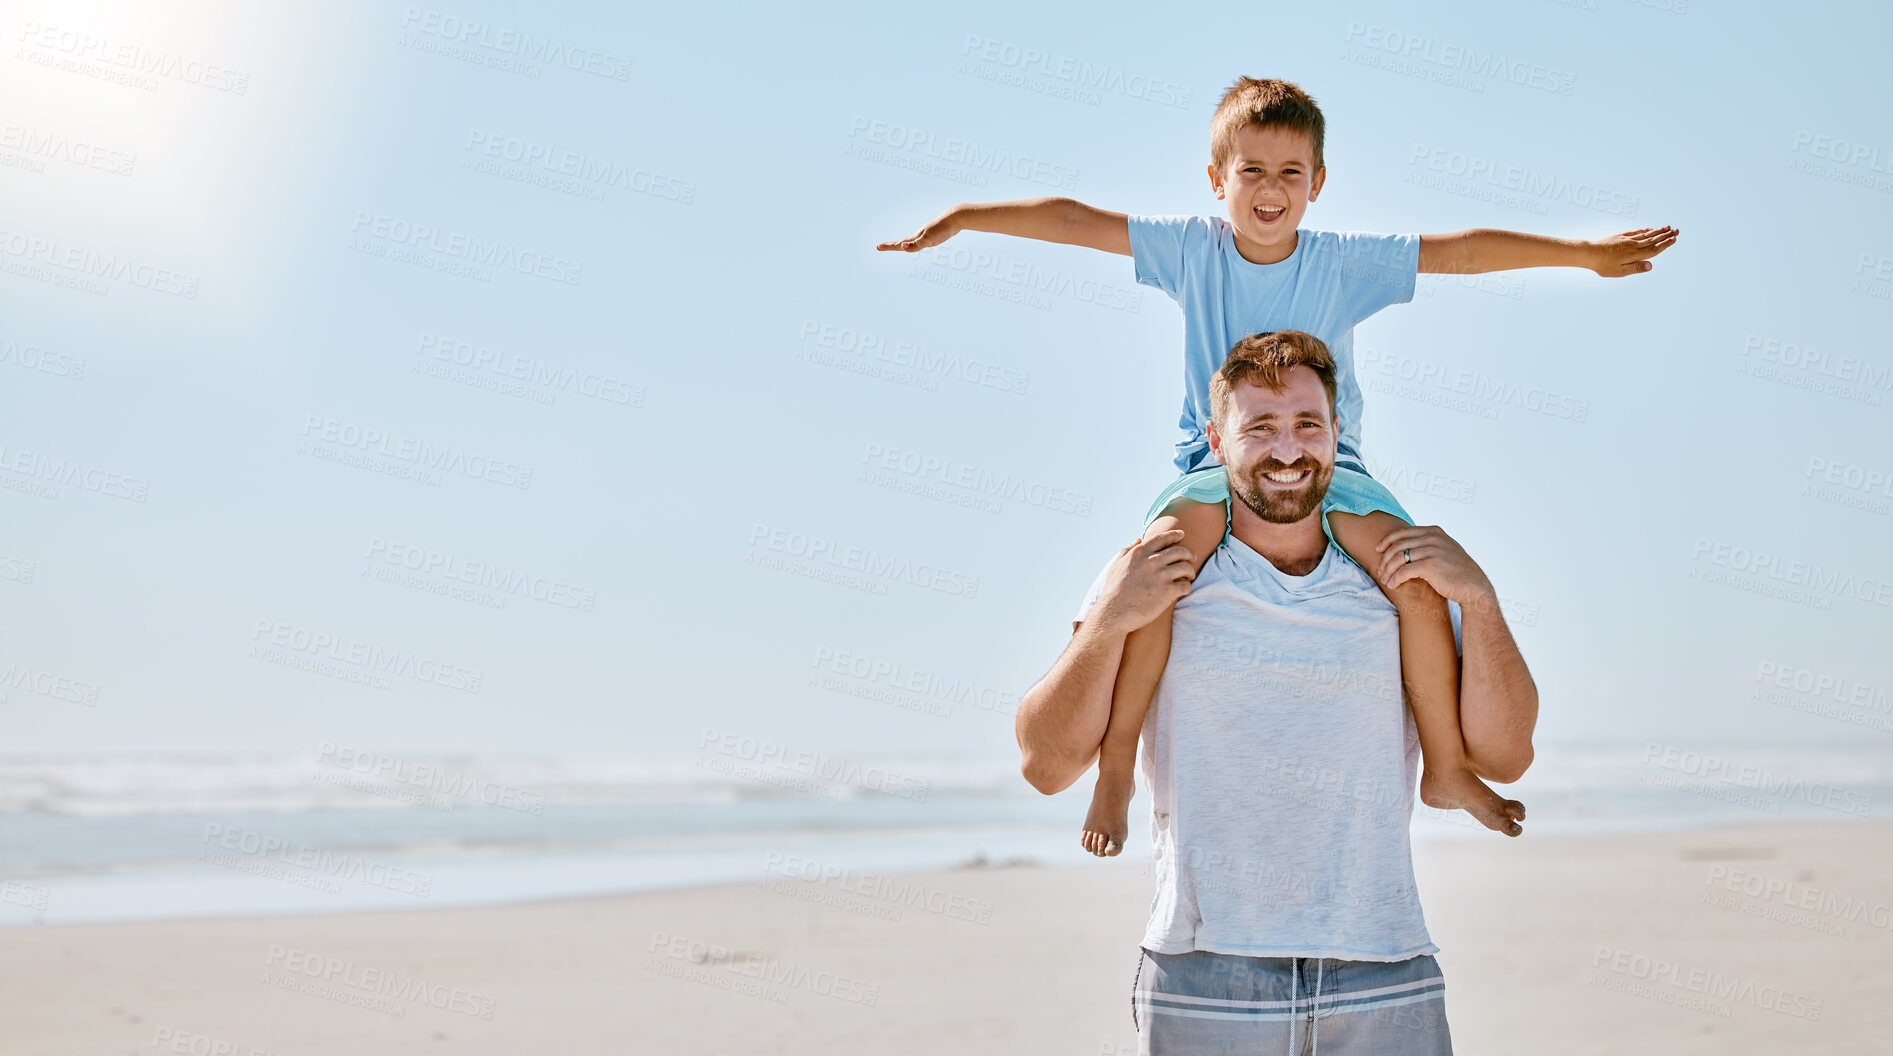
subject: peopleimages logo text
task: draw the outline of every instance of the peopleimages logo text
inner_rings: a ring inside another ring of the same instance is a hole
[[[631,65],[627,58],[508,28],[501,28],[473,19],[464,19],[430,9],[411,7],[406,8],[400,24],[402,29],[468,46],[620,81],[629,80]]]
[[[923,130],[855,115],[851,119],[849,135],[889,149],[905,151],[986,172],[1007,174],[1016,178],[1067,189],[1074,188],[1078,169],[979,144],[967,139],[955,137],[944,138]]]
[[[358,235],[443,255],[472,263],[578,286],[582,280],[583,264],[512,245],[415,223],[381,214],[357,210],[351,230]]]
[[[318,414],[305,414],[302,435],[306,438],[350,449],[366,452],[429,469],[451,472],[525,490],[530,487],[533,472],[529,467],[404,435],[390,435],[380,429]]]

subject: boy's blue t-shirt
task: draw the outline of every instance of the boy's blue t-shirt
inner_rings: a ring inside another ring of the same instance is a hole
[[[1297,244],[1290,256],[1274,264],[1258,265],[1240,256],[1233,242],[1233,227],[1226,218],[1210,216],[1129,216],[1127,220],[1137,282],[1162,289],[1180,304],[1184,317],[1186,388],[1174,461],[1182,473],[1210,460],[1205,428],[1209,417],[1209,381],[1237,342],[1251,333],[1290,329],[1312,333],[1327,345],[1336,362],[1338,441],[1342,454],[1360,458],[1362,397],[1353,361],[1352,327],[1386,306],[1410,301],[1415,294],[1420,236],[1297,229]]]

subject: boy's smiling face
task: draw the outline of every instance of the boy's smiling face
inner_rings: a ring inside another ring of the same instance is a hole
[[[1317,199],[1325,177],[1325,169],[1315,168],[1311,141],[1305,133],[1278,127],[1265,128],[1250,124],[1237,131],[1236,152],[1226,171],[1218,172],[1214,164],[1209,166],[1210,183],[1217,198],[1225,201],[1239,254],[1255,263],[1273,263],[1286,258],[1295,249],[1295,231],[1308,205]]]

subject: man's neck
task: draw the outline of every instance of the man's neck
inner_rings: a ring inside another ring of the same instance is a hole
[[[1286,524],[1275,523],[1264,520],[1233,494],[1230,499],[1231,509],[1231,533],[1286,575],[1303,576],[1310,574],[1320,563],[1329,545],[1319,520],[1323,513],[1319,508],[1299,521]]]

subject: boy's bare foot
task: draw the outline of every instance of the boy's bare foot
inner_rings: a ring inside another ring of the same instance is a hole
[[[1128,834],[1128,809],[1135,787],[1134,777],[1113,777],[1100,773],[1081,836],[1081,846],[1092,854],[1101,857],[1115,856],[1121,852]]]
[[[1426,804],[1437,809],[1463,809],[1488,828],[1512,836],[1521,835],[1525,811],[1524,805],[1518,801],[1504,799],[1469,770],[1451,770],[1441,771],[1429,766],[1423,772],[1420,783],[1420,798]]]

